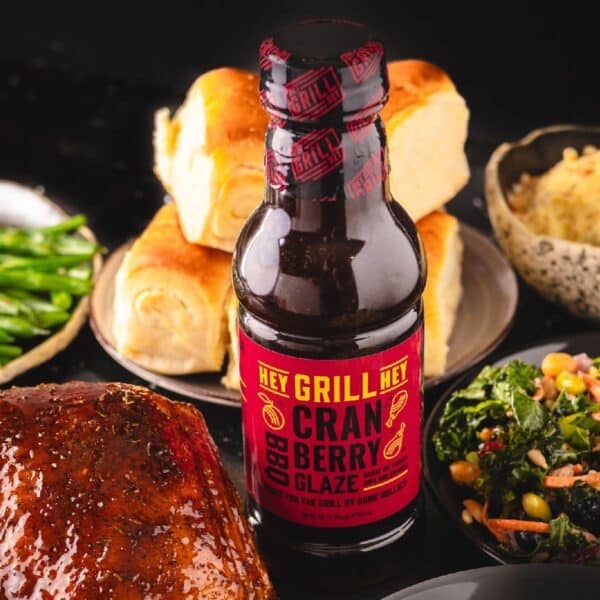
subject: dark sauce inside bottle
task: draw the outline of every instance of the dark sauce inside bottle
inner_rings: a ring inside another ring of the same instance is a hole
[[[339,21],[312,21],[283,30],[261,46],[261,98],[271,118],[266,141],[267,186],[264,201],[249,218],[237,242],[234,260],[234,286],[240,302],[239,330],[266,349],[290,356],[314,359],[343,359],[371,355],[405,341],[423,325],[421,296],[425,280],[424,257],[414,224],[400,205],[392,200],[387,181],[388,165],[385,131],[378,114],[387,99],[388,86],[383,48],[362,25]],[[337,589],[341,580],[356,585],[348,570],[357,567],[366,581],[376,580],[398,570],[403,555],[409,554],[422,534],[416,524],[421,504],[420,496],[391,516],[367,525],[333,528],[301,525],[282,518],[265,509],[250,494],[249,513],[275,579],[299,572],[321,573]],[[246,461],[251,450],[246,446]]]

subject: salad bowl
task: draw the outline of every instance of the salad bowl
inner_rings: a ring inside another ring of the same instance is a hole
[[[424,434],[424,470],[426,482],[441,509],[469,540],[483,551],[501,563],[510,563],[529,562],[531,557],[508,551],[485,527],[477,523],[466,523],[463,517],[463,501],[472,499],[475,495],[473,488],[465,485],[458,485],[451,477],[447,462],[439,459],[435,448],[436,435],[446,407],[454,392],[467,388],[473,381],[479,371],[471,371],[452,386],[439,400],[431,412],[426,424]],[[520,365],[539,365],[548,353],[567,353],[575,355],[585,353],[596,357],[600,352],[600,332],[590,332],[553,339],[535,346],[527,348],[498,360],[492,367],[500,367],[515,361],[521,361]],[[536,415],[523,413],[522,420],[534,419]],[[522,376],[516,372],[515,377]]]

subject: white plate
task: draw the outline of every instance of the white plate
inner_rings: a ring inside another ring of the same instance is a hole
[[[62,208],[43,195],[42,191],[29,188],[14,182],[0,180],[0,225],[39,227],[55,225],[68,217]],[[89,307],[89,299],[87,296],[80,299],[69,320],[63,327],[20,356],[0,368],[0,384],[4,384],[26,371],[47,361],[64,349],[76,336],[86,320]],[[81,227],[79,233],[89,241],[96,241],[93,233],[86,227]],[[102,260],[97,254],[93,262],[94,275],[100,271]]]
[[[515,565],[500,567],[488,567],[449,574],[417,584],[388,596],[383,600],[553,600],[571,598],[595,598],[598,591],[599,574],[596,568],[562,564],[554,565]]]
[[[471,227],[461,224],[461,236],[464,244],[463,283],[464,294],[459,307],[456,322],[449,344],[448,367],[443,375],[426,379],[425,387],[430,388],[464,371],[493,351],[508,332],[513,321],[518,299],[518,288],[515,275],[504,257],[491,241]],[[98,341],[108,354],[118,363],[137,376],[165,389],[193,399],[224,405],[239,406],[240,398],[238,393],[225,388],[220,384],[221,373],[180,376],[171,376],[154,373],[121,356],[117,351],[112,329],[113,317],[114,279],[122,261],[132,241],[120,247],[111,254],[98,278],[92,295],[90,323]]]

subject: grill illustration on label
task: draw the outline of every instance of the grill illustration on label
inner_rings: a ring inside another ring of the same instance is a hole
[[[343,53],[339,56],[348,67],[352,77],[356,83],[360,83],[373,76],[379,69],[384,50],[382,44],[373,41],[369,41],[363,46],[357,49]]]
[[[264,403],[262,410],[262,416],[265,423],[271,430],[277,431],[281,429],[285,426],[285,419],[281,411],[276,407],[271,399],[263,392],[258,392],[257,395]]]
[[[342,164],[343,160],[343,153],[339,136],[333,128],[321,130],[315,130],[297,140],[293,143],[291,152],[292,156],[291,163],[292,174],[297,182],[316,181]]]
[[[288,109],[291,115],[301,120],[310,120],[320,118],[342,102],[342,92],[341,85],[335,70],[332,66],[328,66],[306,72],[285,84]]]
[[[403,409],[406,405],[408,400],[408,394],[405,390],[401,390],[393,397],[390,408],[388,417],[385,424],[387,428],[391,428],[394,422]]]
[[[300,525],[331,528],[363,525],[378,521],[402,510],[418,495],[420,484],[421,404],[421,351],[422,331],[420,327],[400,344],[377,353],[349,359],[306,359],[273,352],[252,340],[240,329],[239,333],[242,361],[240,367],[244,401],[242,407],[245,433],[246,477],[250,496],[272,513]]]
[[[400,453],[402,449],[405,429],[406,429],[406,423],[402,422],[399,428],[391,440],[388,441],[383,450],[383,455],[386,460],[392,460],[397,457]]]

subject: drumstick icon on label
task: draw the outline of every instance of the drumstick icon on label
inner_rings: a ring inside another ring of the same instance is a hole
[[[263,402],[262,415],[263,420],[269,429],[276,431],[281,430],[285,424],[285,418],[282,412],[264,392],[258,392],[257,395]]]
[[[401,390],[394,396],[391,403],[389,412],[388,417],[385,424],[387,428],[391,428],[396,418],[406,405],[408,400],[408,394],[405,390]]]
[[[406,423],[402,422],[398,430],[390,440],[386,444],[383,449],[383,455],[386,460],[392,460],[398,456],[402,450],[404,433],[406,428]]]

